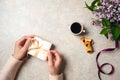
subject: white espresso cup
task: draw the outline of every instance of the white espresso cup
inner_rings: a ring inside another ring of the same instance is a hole
[[[74,35],[80,35],[81,33],[85,33],[85,30],[83,29],[83,25],[79,24],[81,23],[75,22],[71,25],[70,29],[71,31]]]

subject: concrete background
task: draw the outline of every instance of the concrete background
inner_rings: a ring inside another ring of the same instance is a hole
[[[97,74],[97,72],[96,61],[95,61],[97,53],[102,49],[108,47],[114,47],[114,43],[110,40],[108,40],[103,36],[99,34],[100,30],[100,28],[95,27],[91,25],[91,18],[93,17],[90,11],[85,8],[85,1],[89,4],[92,0],[0,0],[0,71],[4,65],[13,52],[14,46],[15,41],[19,39],[21,36],[29,34],[34,34],[38,35],[54,44],[56,49],[59,51],[64,58],[65,68],[64,72],[66,80],[99,80]],[[40,61],[40,60],[33,57],[31,57],[22,67],[17,77],[17,80],[48,80],[48,69],[47,62]],[[108,54],[104,54],[100,56],[100,63],[109,62],[114,65],[116,70],[114,74],[109,76],[105,75],[102,75],[103,80],[119,80],[120,70],[119,71],[120,65],[119,63],[120,59],[120,50],[115,50],[117,51],[109,52]],[[83,35],[78,36],[74,36],[70,31],[70,25],[74,22],[79,22],[85,26],[87,33]],[[94,48],[94,53],[92,54],[87,54],[84,48],[84,46],[82,42],[80,42],[80,37],[82,36],[88,37],[94,39],[95,43],[93,46]],[[110,69],[109,65],[104,68],[107,71],[111,70]]]

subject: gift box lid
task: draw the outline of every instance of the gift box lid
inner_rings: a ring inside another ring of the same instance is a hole
[[[33,40],[32,39],[32,44],[30,46],[28,50],[28,54],[38,58],[44,61],[48,60],[47,59],[47,56],[48,52],[50,49],[52,45],[53,44],[43,39],[38,36],[35,36]]]

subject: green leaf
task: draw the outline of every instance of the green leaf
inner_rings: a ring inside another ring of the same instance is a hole
[[[90,10],[93,11],[93,7],[90,6],[85,2],[86,7]]]
[[[103,26],[108,27],[110,27],[111,24],[110,21],[104,18],[103,17],[102,22]]]
[[[112,38],[115,40],[116,40],[120,39],[120,26],[118,26],[114,24],[111,25]]]
[[[86,8],[87,7],[89,10],[94,11],[95,7],[96,7],[101,4],[100,1],[101,0],[95,0],[91,3],[90,7],[85,1]]]
[[[91,6],[96,7],[96,2],[97,4],[99,0],[94,0],[91,4]]]
[[[97,6],[101,6],[102,4],[100,1],[100,0],[97,2]]]
[[[108,34],[109,30],[108,28],[103,28],[100,33],[101,34],[105,35]]]
[[[103,28],[100,33],[101,34],[102,34],[107,37],[105,38],[108,38],[109,29],[107,28]]]
[[[120,36],[119,36],[117,40],[120,40]]]
[[[107,34],[105,36],[108,40],[108,34]]]

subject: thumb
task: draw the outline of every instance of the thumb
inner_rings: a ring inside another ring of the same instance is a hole
[[[48,64],[51,68],[53,65],[53,58],[52,60],[53,57],[50,51],[48,54]]]

